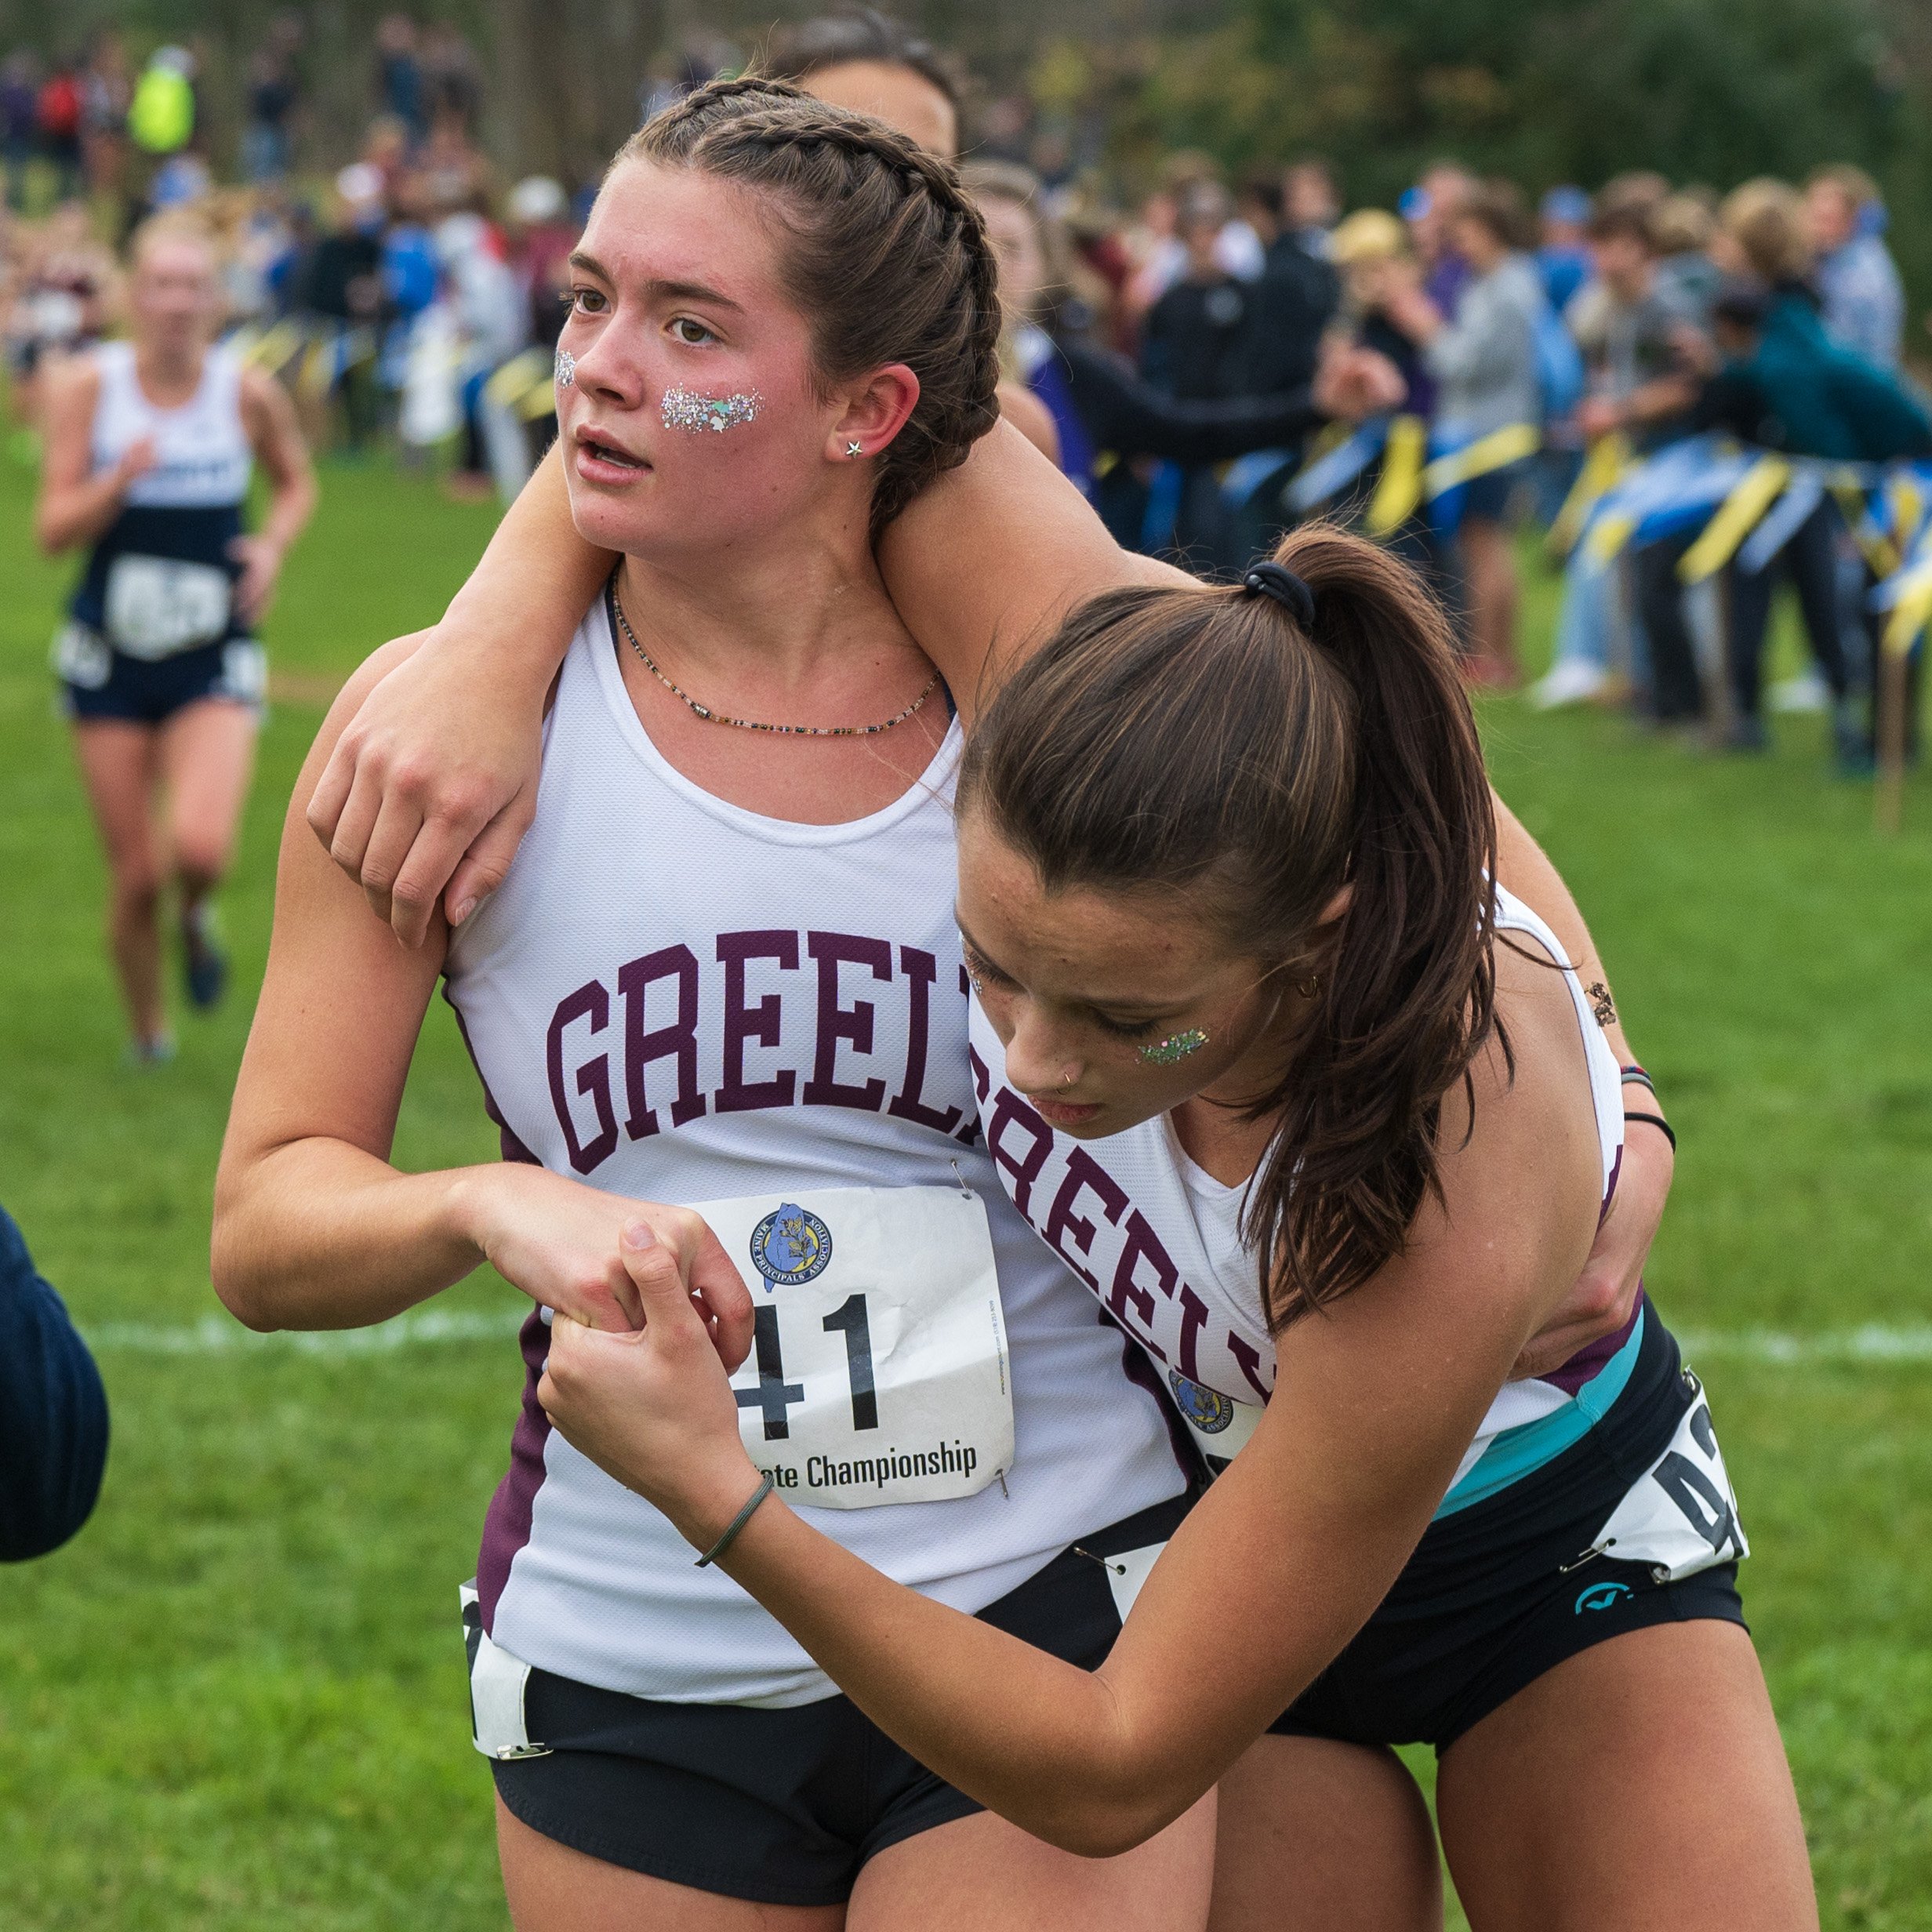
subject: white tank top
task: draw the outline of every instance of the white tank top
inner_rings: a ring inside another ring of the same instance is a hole
[[[118,340],[97,345],[89,351],[99,373],[99,389],[92,430],[92,463],[96,474],[112,467],[139,438],[154,438],[157,463],[129,485],[123,500],[128,506],[158,508],[199,508],[234,506],[243,501],[249,487],[253,457],[240,407],[242,363],[231,350],[219,344],[207,350],[200,383],[192,397],[179,408],[161,409],[147,399],[137,380],[133,343]]]
[[[1166,1114],[1114,1135],[1084,1142],[1055,1130],[1006,1081],[1003,1048],[976,1000],[971,1007],[972,1063],[986,1140],[995,1167],[1022,1214],[1158,1364],[1176,1404],[1212,1467],[1225,1465],[1251,1433],[1275,1384],[1275,1347],[1263,1312],[1261,1269],[1238,1229],[1247,1186],[1220,1183],[1189,1158]],[[1529,907],[1498,889],[1498,928],[1530,935],[1562,966],[1583,1037],[1600,1144],[1605,1203],[1613,1188],[1623,1146],[1621,1073],[1577,977],[1552,933]],[[1582,1383],[1560,1369],[1552,1378],[1511,1381],[1501,1389],[1458,1469],[1446,1508],[1501,1438],[1566,1413],[1588,1414],[1596,1374]],[[1620,1389],[1629,1365],[1618,1351],[1592,1363]],[[1574,1435],[1562,1425],[1538,1432],[1537,1444],[1564,1447]],[[1535,1463],[1512,1454],[1507,1480],[1514,1480]]]
[[[975,1119],[968,1056],[966,986],[953,913],[956,869],[950,797],[961,745],[957,723],[923,778],[885,809],[852,823],[823,826],[769,819],[713,797],[674,768],[651,743],[625,690],[602,601],[571,645],[548,721],[537,815],[504,884],[453,937],[446,982],[510,1153],[613,1192],[678,1204],[767,1197],[779,1218],[765,1227],[778,1273],[754,1272],[740,1229],[732,1253],[762,1314],[810,1273],[814,1229],[842,1254],[838,1189],[946,1189],[958,1208],[963,1182],[982,1201],[1004,1327],[1015,1449],[1003,1477],[951,1500],[802,1510],[807,1519],[887,1574],[959,1609],[982,1609],[1085,1534],[1182,1492],[1186,1480],[1138,1353],[1031,1234],[995,1181]],[[831,1695],[833,1687],[780,1625],[718,1570],[694,1568],[692,1552],[660,1515],[550,1432],[532,1396],[547,1332],[536,1316],[524,1331],[529,1381],[508,1474],[492,1506],[478,1570],[486,1629],[513,1656],[576,1680],[655,1699],[784,1705]],[[958,1460],[932,1443],[932,1467]]]

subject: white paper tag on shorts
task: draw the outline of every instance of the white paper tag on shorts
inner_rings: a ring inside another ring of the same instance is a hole
[[[51,666],[57,677],[80,690],[96,691],[105,688],[113,670],[113,653],[106,641],[89,626],[70,619],[56,635],[51,654]]]
[[[1648,1563],[1671,1582],[1750,1552],[1705,1400],[1701,1391],[1681,1419],[1669,1448],[1625,1495],[1596,1540],[1603,1553],[1617,1560]]]
[[[1163,1542],[1112,1555],[1102,1559],[1119,1618],[1124,1625],[1142,1589],[1167,1544]]]
[[[115,557],[109,568],[105,594],[105,628],[111,642],[126,655],[147,662],[162,659],[220,637],[228,627],[233,584],[227,570],[205,564],[128,554]]]
[[[514,1760],[549,1754],[550,1748],[529,1740],[525,1716],[525,1694],[532,1667],[495,1644],[481,1626],[478,1594],[473,1582],[459,1586],[459,1599],[468,1655],[474,1747],[481,1754],[496,1760]]]
[[[743,1274],[754,1300],[754,1347],[733,1380],[746,1450],[790,1502],[848,1509],[972,1495],[1004,1475],[1013,1458],[1014,1424],[1008,1346],[994,1257],[983,1204],[975,1195],[955,1189],[810,1189],[695,1204]]]

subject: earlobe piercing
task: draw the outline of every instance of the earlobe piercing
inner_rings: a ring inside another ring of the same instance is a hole
[[[1157,1065],[1172,1065],[1193,1055],[1209,1043],[1210,1037],[1204,1030],[1197,1028],[1169,1036],[1139,1048],[1139,1055],[1143,1061]]]
[[[554,376],[555,386],[559,389],[569,387],[573,385],[576,360],[572,353],[559,348],[556,352]]]
[[[857,441],[848,441],[846,445],[846,454],[849,459],[857,459],[864,454],[862,444]]]

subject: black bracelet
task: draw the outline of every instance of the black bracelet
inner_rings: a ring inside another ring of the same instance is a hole
[[[695,1566],[700,1568],[710,1566],[727,1551],[757,1509],[775,1488],[775,1478],[767,1472],[749,1500],[710,1549],[696,1560]]]
[[[1666,1137],[1675,1153],[1677,1147],[1677,1138],[1669,1124],[1661,1116],[1653,1112],[1625,1112],[1624,1117],[1626,1123],[1641,1122],[1656,1125]]]

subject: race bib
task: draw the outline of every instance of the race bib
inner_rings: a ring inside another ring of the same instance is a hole
[[[1598,1549],[1618,1560],[1649,1563],[1657,1582],[1675,1580],[1750,1552],[1705,1397],[1700,1389],[1696,1400],[1680,1421],[1669,1447],[1620,1503],[1596,1541]]]
[[[754,1298],[754,1349],[732,1381],[748,1453],[788,1500],[820,1508],[852,1509],[969,1497],[1002,1477],[1012,1461],[1014,1426],[1008,1347],[993,1248],[982,1203],[968,1191],[917,1189],[819,1189],[695,1204],[739,1269]]]
[[[232,587],[228,572],[215,566],[129,554],[117,557],[110,566],[105,594],[105,626],[111,641],[125,655],[146,661],[160,660],[222,637],[228,626]]]
[[[1192,1438],[1215,1475],[1224,1469],[1253,1434],[1265,1411],[1262,1404],[1237,1400],[1171,1370],[1166,1374],[1170,1392]]]

